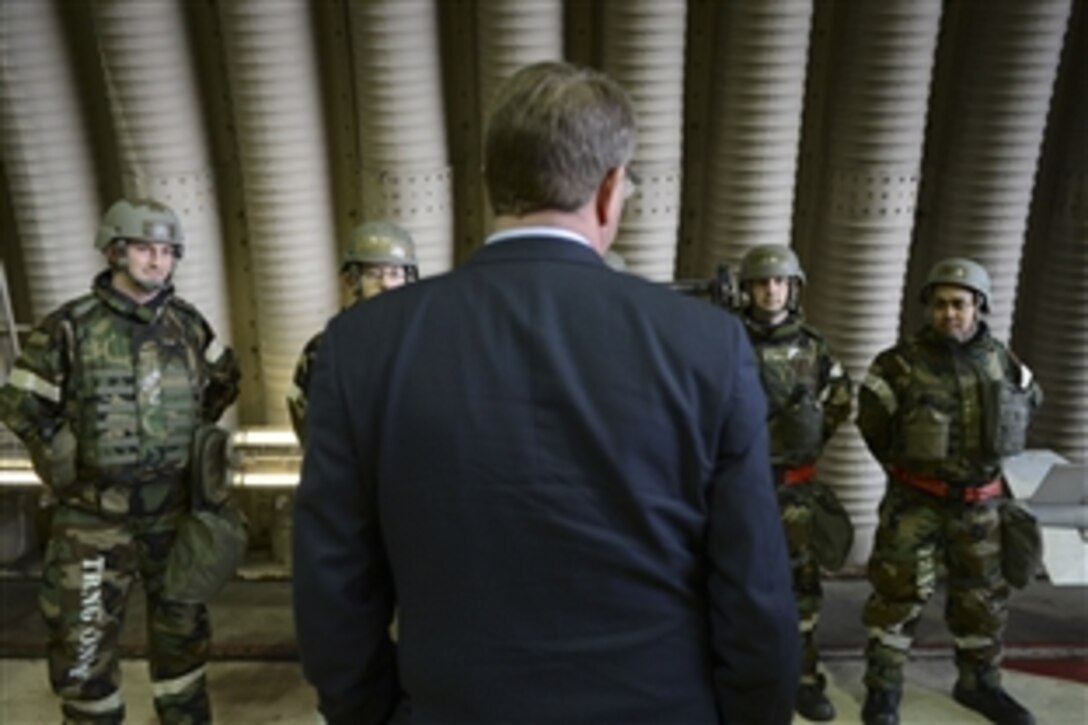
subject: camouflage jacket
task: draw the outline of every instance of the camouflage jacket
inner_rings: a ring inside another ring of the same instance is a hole
[[[113,288],[109,270],[96,277],[90,293],[67,303],[49,315],[31,332],[6,384],[0,390],[0,419],[26,444],[37,471],[61,501],[106,514],[155,514],[183,501],[188,488],[178,484],[186,479],[192,434],[199,423],[214,421],[237,397],[240,374],[233,352],[216,344],[209,324],[192,305],[174,296],[172,286],[145,304],[139,304]],[[72,439],[73,480],[52,480],[49,469],[59,454],[56,441]]]
[[[760,365],[761,377],[769,407],[768,418],[771,459],[774,466],[795,466],[813,463],[839,425],[848,418],[851,410],[852,386],[847,372],[834,357],[820,334],[806,323],[800,314],[792,313],[783,323],[769,327],[745,315],[743,318]]]
[[[944,339],[928,326],[914,336],[879,354],[872,364],[860,390],[857,424],[872,454],[885,466],[913,475],[937,478],[956,486],[979,485],[999,476],[1002,457],[1015,454],[1023,450],[1028,423],[1042,400],[1042,390],[1027,367],[990,334],[986,324],[982,322],[971,340],[961,343]]]
[[[305,447],[307,399],[307,392],[316,360],[317,352],[323,336],[323,332],[319,332],[310,339],[303,349],[293,375],[292,382],[287,395],[287,405],[292,425],[301,446]]]

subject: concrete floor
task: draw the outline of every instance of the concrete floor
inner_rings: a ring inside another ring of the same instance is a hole
[[[314,696],[295,663],[216,661],[210,666],[209,685],[217,722],[243,725],[271,723],[316,724]],[[907,670],[908,682],[902,709],[902,725],[941,723],[986,723],[984,719],[957,705],[948,695],[955,669],[947,659],[929,659],[913,663]],[[46,684],[45,663],[41,660],[1,660],[0,665],[0,721],[9,725],[32,725],[57,721],[57,706]],[[1007,689],[1035,713],[1039,724],[1088,723],[1088,685],[1008,671],[1005,676]],[[860,723],[860,706],[865,694],[860,682],[863,666],[860,661],[832,661],[828,666],[830,698],[839,712],[838,723]],[[148,725],[155,723],[146,668],[139,660],[125,660],[122,665],[129,724]],[[798,716],[795,723],[808,722]]]
[[[296,662],[215,661],[209,667],[209,685],[216,722],[230,725],[275,723],[294,724],[316,724],[316,697],[304,681]],[[58,704],[48,686],[45,660],[1,660],[0,665],[0,723],[7,725],[36,725],[59,720]],[[151,692],[146,665],[141,660],[131,659],[122,661],[122,674],[127,714],[126,723],[141,725],[157,723],[151,700]]]
[[[253,725],[267,723],[316,724],[314,693],[305,683],[296,663],[217,661],[210,665],[209,684],[216,719],[219,723]],[[907,671],[908,680],[901,712],[903,725],[942,723],[986,723],[984,719],[957,705],[948,695],[956,671],[948,659],[929,659],[913,662]],[[44,660],[0,660],[0,721],[9,725],[32,725],[56,721],[59,711],[47,684]],[[1088,723],[1088,685],[1015,672],[1005,672],[1005,683],[1009,691],[1034,712],[1039,724]],[[838,711],[837,723],[860,723],[860,709],[865,693],[860,681],[863,665],[860,660],[839,660],[828,663],[829,695]],[[138,660],[124,660],[122,668],[129,724],[143,725],[156,723],[145,664]],[[808,722],[798,716],[795,723]]]
[[[282,582],[235,582],[212,607],[216,659],[210,665],[209,685],[217,721],[229,724],[288,723],[315,724],[315,696],[304,681],[294,656],[289,584]],[[27,580],[0,581],[3,629],[0,633],[0,724],[33,725],[58,721],[58,707],[47,685],[45,662],[40,657],[44,632],[33,605],[35,582]],[[1039,581],[1013,599],[1006,660],[1011,664],[1065,662],[1069,672],[1088,670],[1088,588],[1058,588]],[[836,723],[858,723],[864,689],[861,683],[863,632],[857,618],[868,589],[864,580],[828,581],[824,619],[819,633],[824,647],[830,697],[840,713]],[[980,723],[984,720],[956,704],[949,695],[955,676],[948,636],[939,618],[943,603],[931,602],[919,630],[915,657],[907,668],[902,723]],[[1036,713],[1038,723],[1088,723],[1088,684],[1006,668],[1005,683],[1010,692]],[[127,657],[122,666],[129,724],[154,723],[146,665],[141,661],[143,617],[141,595],[134,595],[122,643]]]

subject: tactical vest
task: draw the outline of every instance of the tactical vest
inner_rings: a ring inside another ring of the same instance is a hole
[[[1002,457],[1015,454],[1023,449],[1032,407],[1029,389],[1008,378],[1006,352],[987,337],[962,349],[949,352],[923,339],[915,338],[898,355],[907,373],[898,392],[899,402],[892,453],[895,465],[913,474],[931,476],[955,482],[977,483],[997,475]]]
[[[802,324],[785,323],[780,330],[771,331],[769,335],[756,333],[749,325],[751,338],[759,361],[761,377],[769,408],[768,427],[772,462],[776,465],[794,465],[813,462],[819,455],[823,442],[824,412],[820,394],[822,364],[817,339],[808,334]]]
[[[109,308],[108,304],[92,296],[76,303],[66,321],[70,350],[70,374],[68,391],[75,432],[80,442],[79,465],[82,475],[113,484],[179,477],[187,467],[193,430],[198,421],[203,372],[198,341],[172,305],[166,301],[151,320],[134,319]]]

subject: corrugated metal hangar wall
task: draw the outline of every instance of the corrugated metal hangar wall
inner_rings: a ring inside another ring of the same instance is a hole
[[[795,246],[807,268],[806,310],[858,380],[874,354],[921,321],[915,294],[927,267],[940,257],[964,253],[986,264],[994,277],[993,327],[1034,369],[1049,394],[1032,442],[1084,462],[1088,445],[1088,125],[1088,3],[1076,0],[407,0],[104,0],[99,2],[6,0],[0,1],[0,239],[19,321],[30,322],[84,290],[101,263],[91,245],[99,215],[121,193],[157,196],[180,211],[189,245],[177,278],[180,294],[196,303],[241,355],[246,379],[236,418],[244,426],[283,425],[286,384],[300,347],[336,309],[338,251],[355,223],[388,218],[408,227],[419,241],[423,276],[449,270],[474,250],[489,227],[480,172],[483,113],[496,84],[525,62],[562,58],[606,69],[631,92],[641,120],[636,162],[644,181],[628,208],[618,247],[632,271],[656,280],[707,275],[759,242]],[[883,480],[852,426],[837,435],[821,464],[824,476],[840,490],[862,532],[871,529]]]

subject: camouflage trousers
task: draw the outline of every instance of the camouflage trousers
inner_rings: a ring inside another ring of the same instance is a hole
[[[777,496],[790,560],[795,598],[797,603],[802,652],[801,681],[806,684],[816,683],[819,657],[815,636],[823,595],[820,577],[820,568],[812,552],[810,532],[813,514],[813,486],[809,483],[794,485],[781,484],[777,488]]]
[[[922,610],[936,589],[939,564],[946,569],[947,600],[944,618],[955,640],[955,658],[961,685],[972,689],[980,684],[1000,685],[999,662],[1006,623],[1009,588],[1001,573],[1001,536],[998,499],[969,504],[945,500],[891,481],[880,506],[879,523],[867,572],[873,591],[863,610],[863,621],[869,632],[865,685],[876,688],[901,689],[903,678],[902,672]]]
[[[52,688],[62,700],[62,712],[66,723],[120,723],[124,717],[124,706],[120,691],[119,640],[131,587],[137,576],[142,580],[147,602],[147,636],[154,703],[161,722],[187,725],[210,722],[211,716],[204,677],[210,648],[210,625],[206,607],[167,601],[161,596],[164,565],[177,528],[178,514],[118,521],[61,505],[56,512],[44,560],[39,605],[49,630],[48,661]]]

